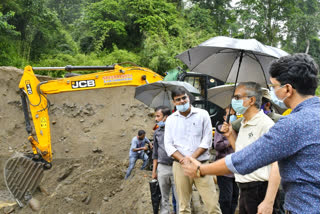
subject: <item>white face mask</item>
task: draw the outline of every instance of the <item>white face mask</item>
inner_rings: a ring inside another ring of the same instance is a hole
[[[273,103],[277,105],[281,108],[283,109],[287,109],[288,107],[285,105],[284,100],[288,97],[286,97],[281,100],[276,96],[275,91],[273,87],[271,87],[270,92],[271,99]]]

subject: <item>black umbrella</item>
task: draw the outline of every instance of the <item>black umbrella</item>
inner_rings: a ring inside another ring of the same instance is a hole
[[[158,214],[159,209],[161,200],[161,194],[160,187],[158,181],[154,179],[155,180],[153,180],[149,182],[150,186],[151,198],[152,203],[153,211],[154,214]]]
[[[259,83],[264,87],[268,87],[268,83],[270,83],[269,78],[270,77],[268,72],[271,61],[277,58],[288,55],[288,53],[277,48],[265,45],[254,39],[238,39],[220,36],[209,39],[196,47],[190,49],[178,55],[177,57],[188,66],[191,71],[207,74],[224,82],[237,84],[238,81],[253,81]],[[229,122],[229,116],[226,121]]]

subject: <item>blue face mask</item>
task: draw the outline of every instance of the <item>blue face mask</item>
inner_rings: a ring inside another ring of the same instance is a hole
[[[176,109],[181,112],[186,112],[189,108],[190,107],[190,103],[188,102],[183,105],[176,105]]]
[[[236,120],[237,120],[237,116],[235,115],[230,115],[229,121],[232,122]]]
[[[284,100],[288,97],[286,97],[283,99],[282,100],[278,99],[278,98],[275,93],[274,89],[271,87],[270,92],[271,99],[273,103],[277,105],[281,108],[283,109],[287,109],[288,107],[285,105]]]
[[[165,126],[165,122],[164,121],[161,121],[157,122],[157,125],[160,127],[164,127]]]
[[[232,103],[231,101],[232,107],[233,109],[240,114],[244,114],[248,108],[249,107],[244,107],[243,105],[243,101],[241,98],[240,100],[232,99]]]

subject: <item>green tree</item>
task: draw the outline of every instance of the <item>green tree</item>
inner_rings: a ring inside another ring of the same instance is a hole
[[[319,55],[319,41],[318,34],[320,30],[320,2],[316,0],[295,0],[294,3],[295,3],[292,10],[294,12],[287,15],[286,28],[287,26],[287,39],[283,43],[286,48],[294,52],[304,52],[320,58]]]
[[[198,6],[203,9],[210,11],[211,20],[213,20],[208,24],[217,34],[218,35],[230,35],[230,28],[232,24],[236,21],[232,8],[230,4],[232,0],[190,0],[193,4],[192,8],[196,9],[197,11],[197,6]]]
[[[282,27],[284,20],[284,6],[287,0],[263,0],[259,1],[251,0],[243,0],[238,3],[236,10],[239,15],[239,23],[242,28],[244,38],[254,38],[260,41],[265,44],[273,46],[277,46],[277,45],[282,37],[282,33],[283,31]]]

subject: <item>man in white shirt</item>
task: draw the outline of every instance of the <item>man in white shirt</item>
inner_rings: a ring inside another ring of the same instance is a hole
[[[271,118],[266,115],[260,108],[262,100],[262,92],[261,87],[258,83],[252,82],[243,82],[238,85],[235,91],[232,101],[232,106],[235,111],[243,115],[243,119],[241,122],[241,126],[238,134],[232,130],[232,126],[230,125],[224,124],[221,130],[227,132],[223,135],[227,137],[234,150],[237,152],[248,146],[265,134],[274,124]],[[271,214],[273,210],[273,207],[280,181],[280,175],[276,161],[275,163],[262,167],[251,173],[245,175],[235,174],[236,181],[240,189],[240,201],[239,208],[240,214],[266,214]]]
[[[178,88],[172,91],[172,99],[177,111],[168,117],[166,121],[166,127],[164,141],[165,149],[168,155],[174,158],[173,169],[174,181],[176,185],[176,189],[179,200],[179,214],[191,213],[190,203],[192,192],[192,186],[194,183],[209,213],[221,213],[218,201],[218,193],[212,176],[206,176],[195,178],[190,178],[184,175],[182,164],[188,164],[186,156],[191,156],[203,163],[207,162],[209,158],[209,153],[208,149],[212,146],[212,127],[210,118],[208,112],[199,108],[195,108],[190,105],[190,101],[186,91],[182,88]]]

